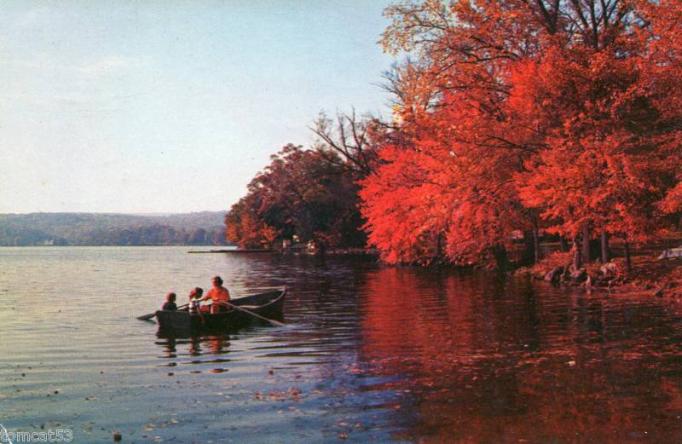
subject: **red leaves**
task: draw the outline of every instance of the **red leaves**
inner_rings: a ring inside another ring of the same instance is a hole
[[[395,77],[393,88],[398,94],[400,131],[406,146],[385,146],[379,154],[383,162],[362,184],[361,197],[370,240],[389,262],[427,262],[445,255],[452,262],[467,262],[487,257],[490,252],[510,243],[512,232],[536,227],[536,217],[541,214],[545,229],[573,237],[584,226],[638,240],[651,235],[662,222],[663,212],[680,211],[680,166],[682,162],[682,48],[679,37],[682,24],[682,3],[637,1],[628,6],[610,1],[595,4],[596,21],[583,20],[582,12],[574,3],[559,3],[556,10],[546,2],[530,3],[512,0],[501,2],[455,2],[449,12],[434,1],[418,5],[402,4],[388,10],[393,22],[384,35],[384,43],[389,47],[414,49],[421,58]],[[600,8],[605,4],[611,8],[608,14]]]
[[[302,242],[313,240],[324,246],[337,247],[354,247],[364,244],[364,236],[360,229],[361,224],[357,204],[357,186],[347,174],[342,162],[334,153],[303,149],[293,145],[287,145],[276,155],[272,155],[270,165],[255,177],[249,185],[249,193],[232,207],[226,219],[228,239],[245,248],[271,247],[276,239],[291,239],[295,236]]]

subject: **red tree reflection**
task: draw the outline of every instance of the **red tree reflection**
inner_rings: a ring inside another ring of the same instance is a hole
[[[434,274],[415,269],[381,269],[369,275],[363,291],[361,365],[385,382],[370,386],[369,390],[393,390],[400,395],[395,415],[407,438],[480,442],[516,442],[520,440],[572,442],[576,441],[617,442],[650,439],[656,442],[679,442],[682,437],[682,364],[679,360],[679,325],[663,308],[652,303],[636,303],[596,296],[572,295],[543,287],[541,297],[528,282],[505,282],[486,276],[460,276],[452,273]]]

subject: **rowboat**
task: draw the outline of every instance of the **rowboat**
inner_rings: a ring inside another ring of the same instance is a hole
[[[213,314],[207,313],[195,314],[185,310],[170,311],[164,310],[155,311],[160,332],[180,334],[199,332],[207,330],[232,330],[243,327],[259,320],[256,316],[237,309],[231,309],[227,311]],[[286,294],[286,288],[279,289],[231,300],[231,304],[238,306],[265,318],[281,319],[284,301]]]

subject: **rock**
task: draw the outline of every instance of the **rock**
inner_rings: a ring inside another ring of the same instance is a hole
[[[565,281],[569,281],[570,279],[571,271],[573,268],[572,264],[570,264],[564,267],[564,271],[562,277],[563,280]]]
[[[525,267],[524,267],[517,269],[514,273],[514,275],[525,277],[529,277],[529,278],[533,277],[533,273],[532,272],[529,268]]]
[[[588,275],[585,269],[581,268],[581,269],[571,271],[570,276],[570,278],[573,282],[580,283],[586,280]]]
[[[558,284],[561,278],[562,273],[564,272],[564,268],[559,266],[552,269],[552,270],[545,274],[544,279],[545,281],[550,282],[553,284]]]
[[[661,253],[657,259],[659,260],[675,258],[682,258],[682,246],[679,247],[665,250]]]
[[[608,262],[600,267],[600,271],[603,276],[607,278],[615,277],[618,273],[619,272],[617,264],[613,262]]]

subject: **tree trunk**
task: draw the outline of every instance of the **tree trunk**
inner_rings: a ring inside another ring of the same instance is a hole
[[[497,244],[493,248],[493,253],[496,263],[497,270],[502,271],[506,271],[508,268],[509,262],[506,248],[502,245]]]
[[[569,247],[567,242],[565,238],[562,236],[559,237],[560,246],[560,250],[561,252],[565,252],[569,251]]]
[[[540,253],[539,232],[538,228],[534,226],[532,233],[533,239],[533,243],[534,263],[538,264],[537,263],[541,260]]]
[[[535,250],[535,234],[534,230],[523,231],[524,249],[522,259],[522,263],[525,265],[530,265],[536,263],[538,259]]]
[[[606,232],[602,232],[601,235],[601,261],[602,263],[606,263],[610,260],[609,249],[609,244],[608,235]]]
[[[626,269],[627,273],[630,273],[632,269],[631,258],[630,246],[628,241],[626,240],[624,244],[625,255]]]
[[[573,244],[573,266],[575,270],[582,268],[582,257],[581,250],[579,244],[579,240],[577,236],[575,237]]]
[[[590,255],[590,232],[589,225],[585,224],[582,230],[582,259],[584,263],[589,263],[591,258]]]
[[[436,259],[437,263],[445,263],[444,245],[445,241],[444,237],[444,233],[440,232],[437,236],[437,244]]]

